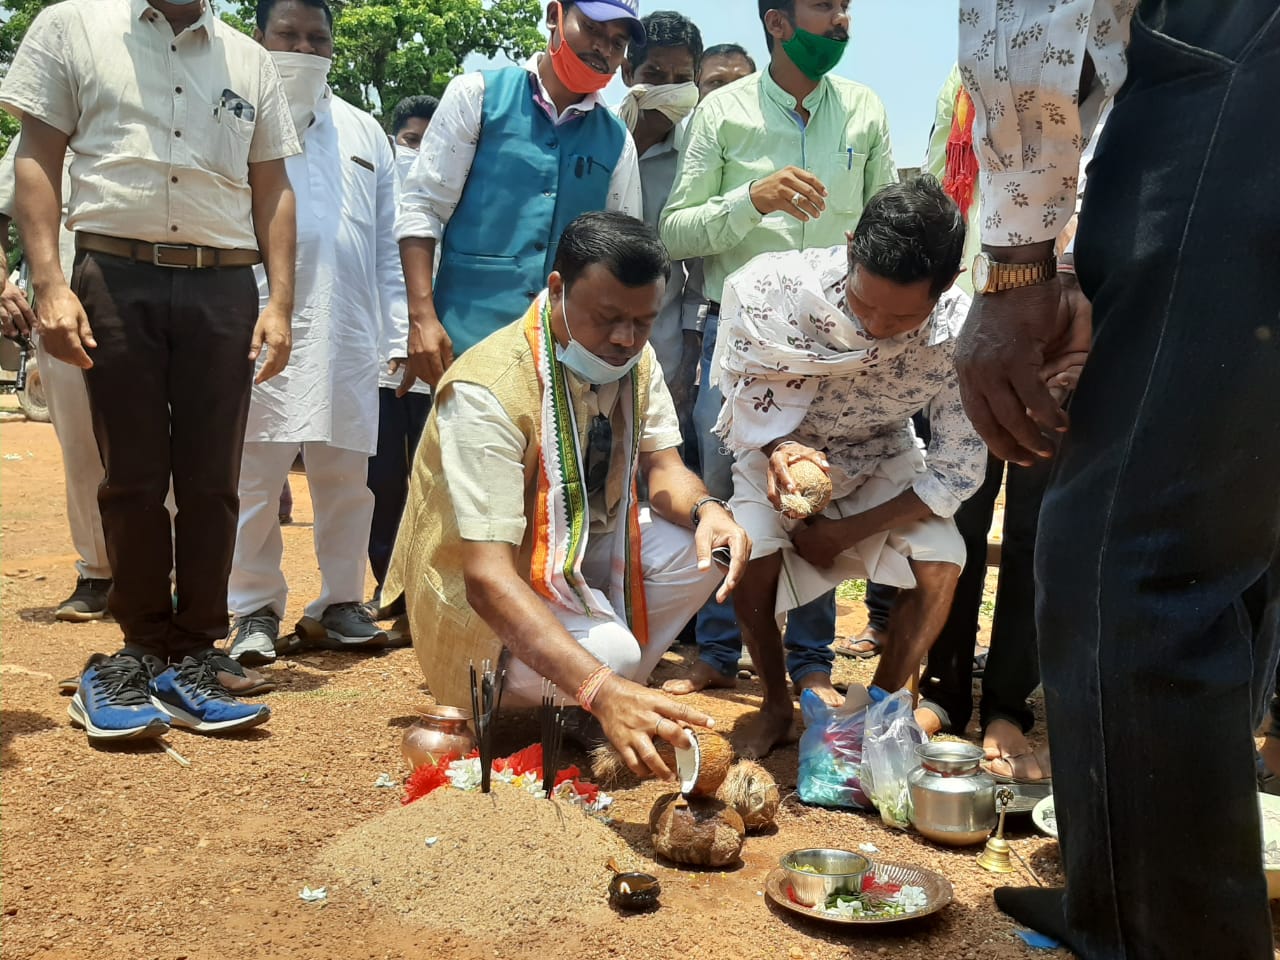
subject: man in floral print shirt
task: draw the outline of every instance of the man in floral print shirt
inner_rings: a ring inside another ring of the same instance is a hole
[[[1036,550],[1037,627],[1066,884],[1063,888],[1003,888],[995,892],[998,907],[1090,960],[1145,958],[1273,958],[1273,922],[1262,865],[1253,739],[1274,673],[1280,604],[1280,278],[1277,268],[1280,186],[1271,116],[1280,79],[1280,2],[1260,0],[961,0],[959,32],[961,72],[975,105],[974,139],[981,167],[983,270],[995,284],[977,295],[956,352],[966,408],[996,455],[1014,462],[1056,461],[1040,517]],[[1054,270],[1053,240],[1070,215],[1083,132],[1108,94],[1116,101],[1091,165],[1074,250]],[[1089,355],[1068,415],[1044,387],[1045,374],[1075,351]]]
[[[955,341],[969,305],[968,296],[954,287],[965,237],[965,220],[934,178],[928,176],[884,188],[870,200],[846,247],[761,255],[726,280],[715,363],[726,400],[716,429],[735,456],[732,509],[753,542],[753,554],[734,607],[765,691],[761,713],[740,729],[734,745],[745,756],[761,756],[787,737],[793,713],[778,625],[784,614],[853,577],[904,588],[895,602],[888,639],[869,692],[875,700],[907,684],[946,620],[966,551],[951,516],[984,480],[987,450],[963,411],[953,360]],[[805,522],[781,501],[794,487],[789,467],[806,458],[830,473],[834,501],[821,515]],[[917,440],[909,418],[922,409],[929,415],[932,436],[926,451]]]

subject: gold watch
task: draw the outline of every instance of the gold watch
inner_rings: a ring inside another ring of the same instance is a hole
[[[1027,263],[1008,263],[996,261],[987,252],[980,252],[975,256],[972,266],[973,290],[978,294],[987,294],[1044,283],[1056,275],[1056,258],[1052,257],[1042,261]]]

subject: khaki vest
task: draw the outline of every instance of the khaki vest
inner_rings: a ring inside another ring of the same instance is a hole
[[[439,703],[468,708],[470,704],[469,661],[497,660],[503,643],[467,603],[460,535],[441,462],[438,423],[433,407],[415,454],[408,499],[382,594],[388,598],[404,593],[414,648],[429,689]],[[536,535],[534,522],[541,446],[541,389],[522,319],[499,330],[465,352],[446,373],[437,387],[436,398],[446,398],[453,383],[470,382],[490,390],[526,440],[523,465],[526,530],[517,554],[517,569],[526,584]],[[589,387],[571,376],[568,380],[581,445],[590,419],[585,401]],[[642,423],[647,414],[652,353],[647,349],[635,369],[635,387],[639,392]],[[614,405],[614,437],[622,438],[621,403]]]

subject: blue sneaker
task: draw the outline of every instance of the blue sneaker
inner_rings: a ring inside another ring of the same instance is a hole
[[[148,694],[148,686],[154,672],[163,666],[157,658],[146,657],[141,660],[124,654],[109,656],[94,654],[85,666],[68,710],[73,725],[84,729],[90,742],[98,742],[158,738],[169,732],[170,724],[167,715],[153,704]]]
[[[201,732],[223,732],[242,729],[262,724],[270,718],[269,706],[244,703],[232,696],[218,680],[218,664],[212,656],[198,657],[187,656],[180,664],[170,666],[151,681],[150,690],[152,703],[167,715],[173,725]]]

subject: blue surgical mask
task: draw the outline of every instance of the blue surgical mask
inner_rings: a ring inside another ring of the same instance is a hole
[[[562,294],[561,302],[566,328],[569,334],[570,341],[567,347],[557,346],[557,359],[567,368],[587,383],[597,385],[612,383],[621,379],[629,373],[639,361],[642,351],[638,352],[622,365],[614,365],[596,356],[573,337],[567,313],[567,294]]]

